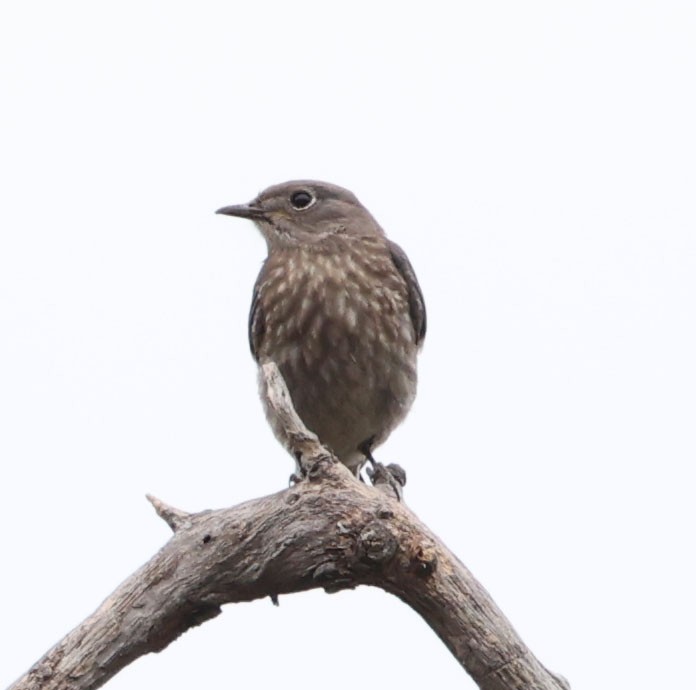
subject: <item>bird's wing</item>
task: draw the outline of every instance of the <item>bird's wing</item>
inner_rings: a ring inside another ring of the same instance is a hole
[[[253,358],[258,361],[260,354],[261,342],[265,332],[265,319],[259,297],[260,291],[261,275],[259,275],[254,286],[251,305],[248,322],[248,335],[250,348]]]
[[[416,344],[420,345],[423,341],[426,333],[426,327],[427,323],[425,302],[414,270],[406,254],[400,246],[393,242],[388,240],[388,244],[392,259],[395,266],[405,281],[408,291],[409,309],[416,336]]]

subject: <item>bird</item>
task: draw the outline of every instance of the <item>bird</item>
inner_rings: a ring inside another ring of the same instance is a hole
[[[284,379],[294,406],[303,423],[357,476],[367,461],[374,463],[373,450],[383,443],[412,407],[417,387],[417,358],[426,334],[426,306],[414,269],[403,249],[388,238],[382,228],[351,191],[333,184],[311,180],[295,180],[269,187],[248,203],[221,207],[215,213],[252,220],[267,243],[267,255],[254,285],[248,323],[249,347],[259,367],[273,360]],[[290,453],[279,422],[262,395],[266,416],[276,437]]]

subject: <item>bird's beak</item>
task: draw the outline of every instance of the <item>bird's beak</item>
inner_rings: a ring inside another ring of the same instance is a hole
[[[221,208],[216,211],[216,214],[221,214],[250,219],[264,218],[264,211],[260,208],[251,204],[240,204],[236,205],[226,206]]]

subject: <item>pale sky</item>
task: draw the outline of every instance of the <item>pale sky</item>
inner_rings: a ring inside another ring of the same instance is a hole
[[[0,688],[12,682],[166,542],[169,530],[143,498],[147,492],[190,511],[228,506],[283,488],[294,464],[266,427],[245,330],[252,286],[266,247],[251,223],[213,215],[219,206],[247,201],[270,184],[307,176],[350,187],[411,258],[426,297],[430,328],[420,360],[420,390],[413,412],[378,453],[378,460],[401,463],[409,472],[406,501],[478,577],[543,664],[570,679],[574,689],[685,687],[693,660],[696,415],[696,89],[696,5],[687,1],[340,3],[316,2],[4,2],[0,11],[0,462],[0,534],[4,562],[0,592]],[[330,596],[321,591],[226,607],[222,616],[188,633],[160,654],[139,659],[109,683],[110,690],[262,687],[351,689],[370,681],[405,687],[476,687],[418,615],[382,591],[363,588]]]

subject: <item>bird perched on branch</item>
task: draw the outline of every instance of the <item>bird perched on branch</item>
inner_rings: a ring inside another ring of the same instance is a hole
[[[259,365],[271,359],[278,366],[300,418],[341,461],[356,473],[407,414],[416,394],[416,358],[426,332],[426,308],[416,275],[403,249],[388,239],[380,226],[350,191],[328,183],[313,181],[293,181],[270,187],[249,203],[223,207],[217,213],[253,220],[267,242],[268,255],[255,283],[249,320],[249,340],[252,353]],[[276,436],[287,446],[277,421],[266,405],[266,413]]]

